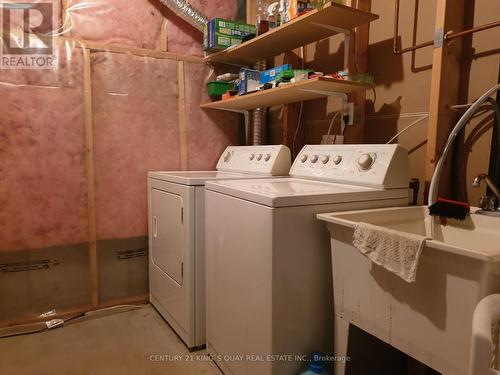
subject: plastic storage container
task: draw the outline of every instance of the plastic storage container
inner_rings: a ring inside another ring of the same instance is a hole
[[[322,353],[318,352],[312,352],[310,362],[306,371],[301,373],[300,375],[328,375],[328,373],[326,372],[324,363],[323,358],[324,357]]]
[[[234,89],[234,84],[229,82],[213,81],[212,82],[208,82],[207,87],[208,95],[212,97],[219,98],[228,91]]]

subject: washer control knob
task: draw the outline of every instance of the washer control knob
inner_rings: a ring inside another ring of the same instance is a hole
[[[258,154],[257,156],[257,160],[260,161],[262,158],[263,157],[262,154]]]
[[[250,161],[254,160],[255,156],[255,154],[251,154],[250,153],[249,158]]]
[[[323,164],[327,164],[330,159],[330,156],[328,155],[322,155],[321,160],[321,161]]]
[[[231,152],[227,151],[226,151],[223,157],[224,162],[228,162],[231,157]]]
[[[308,156],[307,154],[303,154],[300,159],[301,162],[304,163],[307,161],[308,157]]]
[[[339,165],[342,161],[342,156],[340,155],[338,155],[334,157],[333,161],[335,165]]]
[[[373,165],[375,160],[373,156],[367,153],[365,153],[359,157],[358,162],[359,167],[363,170],[369,170]]]
[[[314,163],[316,163],[318,160],[319,159],[318,155],[313,155],[311,158],[311,162]]]
[[[270,160],[271,156],[270,154],[266,154],[264,157],[264,159],[266,162]]]

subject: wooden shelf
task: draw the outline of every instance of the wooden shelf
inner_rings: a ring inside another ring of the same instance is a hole
[[[216,63],[224,63],[236,65],[251,65],[257,62],[331,36],[336,34],[343,30],[351,30],[357,27],[368,23],[379,18],[377,15],[350,7],[331,2],[326,4],[322,10],[314,10],[262,35],[235,47],[209,55],[205,58],[205,62]]]
[[[371,88],[374,86],[357,82],[342,80],[331,78],[319,77],[267,90],[236,97],[230,99],[217,101],[200,105],[201,108],[227,110],[248,110],[262,107],[266,107],[316,99],[328,96],[335,95],[335,93],[349,93]]]

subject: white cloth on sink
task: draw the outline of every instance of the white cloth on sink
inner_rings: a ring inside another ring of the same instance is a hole
[[[353,239],[353,245],[362,253],[378,265],[397,275],[407,282],[411,283],[415,282],[418,263],[422,251],[425,245],[426,237],[394,230],[366,223],[358,223],[355,228]]]

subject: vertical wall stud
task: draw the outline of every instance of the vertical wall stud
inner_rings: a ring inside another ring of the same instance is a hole
[[[160,44],[160,50],[166,52],[168,51],[168,23],[169,21],[165,18],[163,18],[162,25],[161,24]]]
[[[83,48],[84,66],[84,108],[85,130],[85,149],[86,153],[87,185],[88,214],[89,224],[89,252],[91,299],[91,303],[93,307],[99,306],[98,283],[97,248],[96,223],[95,190],[95,172],[93,126],[92,93],[91,53],[89,49]]]
[[[179,125],[180,147],[180,154],[181,168],[186,171],[188,167],[187,147],[186,118],[186,102],[185,79],[185,66],[183,61],[178,61],[178,75],[179,97]]]
[[[426,193],[431,181],[438,158],[455,120],[455,113],[449,109],[449,105],[456,104],[459,98],[459,90],[462,44],[456,41],[449,43],[436,39],[433,54],[433,63],[430,100],[430,112],[428,128],[426,166]],[[464,10],[465,4],[464,0],[438,0],[436,12],[436,35],[442,35],[451,30],[462,30],[464,23]],[[445,172],[440,181],[445,184],[449,179]]]
[[[350,74],[367,72],[367,56],[369,44],[369,36],[370,24],[368,23],[357,28],[355,33],[351,32],[351,39],[349,55],[349,66]],[[365,127],[366,123],[365,116],[366,98],[367,94],[365,90],[363,90],[353,94],[348,95],[349,102],[354,102],[359,111],[355,125],[346,128],[346,143],[364,143]],[[358,0],[357,2],[353,1],[353,5],[358,9],[369,12],[371,11],[371,0]]]

